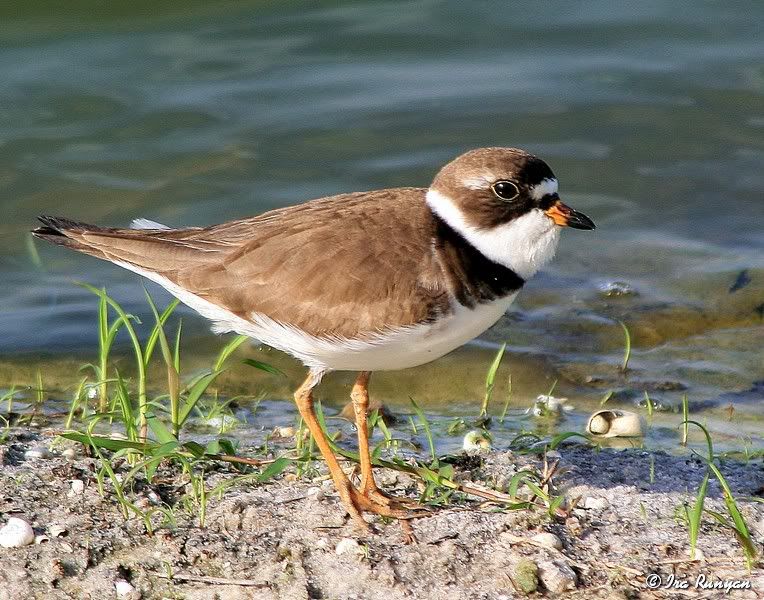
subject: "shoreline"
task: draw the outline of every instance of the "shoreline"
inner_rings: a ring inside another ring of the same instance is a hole
[[[359,536],[346,519],[321,461],[299,480],[291,469],[265,484],[238,483],[226,489],[220,499],[211,496],[206,507],[205,528],[199,528],[199,513],[179,506],[188,484],[163,465],[153,486],[139,479],[128,493],[130,502],[153,513],[154,527],[161,521],[161,505],[174,505],[175,526],[158,527],[149,535],[141,518],[124,519],[107,478],[102,499],[97,486],[98,459],[82,456],[82,445],[52,439],[45,431],[11,430],[2,450],[0,526],[13,516],[27,520],[42,541],[25,547],[0,549],[0,598],[99,598],[114,595],[118,584],[125,598],[206,598],[214,594],[227,598],[483,598],[492,599],[524,597],[523,586],[533,586],[536,597],[605,598],[670,598],[710,592],[691,588],[699,576],[721,582],[748,582],[749,588],[731,588],[732,598],[755,598],[764,592],[764,570],[760,561],[764,532],[764,504],[743,498],[761,496],[764,485],[763,461],[719,461],[760,554],[751,572],[746,569],[743,552],[734,535],[709,516],[703,516],[696,561],[689,561],[688,526],[676,517],[682,506],[693,503],[706,468],[698,459],[642,450],[596,450],[574,445],[558,448],[560,464],[551,483],[570,505],[569,515],[553,517],[540,508],[501,511],[499,505],[454,495],[450,504],[412,522],[418,543],[405,545],[399,524],[372,521],[379,534]],[[520,469],[543,470],[542,457],[499,451],[456,463],[454,478],[502,490]],[[419,493],[417,480],[402,472],[381,469],[377,476],[385,491],[414,498]],[[229,466],[211,467],[204,480],[210,489],[231,481],[238,473]],[[706,508],[726,514],[724,500],[715,480],[709,484]],[[658,589],[649,589],[650,576],[661,578]],[[130,469],[124,462],[117,471],[123,475]],[[37,459],[32,451],[50,448]]]

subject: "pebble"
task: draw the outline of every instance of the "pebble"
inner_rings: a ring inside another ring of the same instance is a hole
[[[320,487],[311,487],[307,489],[306,495],[310,498],[314,498],[317,502],[323,499],[325,495],[323,489]]]
[[[67,532],[66,528],[60,525],[53,525],[49,526],[48,530],[51,537],[55,538],[64,536]]]
[[[284,438],[291,438],[295,436],[296,432],[295,428],[291,426],[281,426],[275,428],[274,432],[277,437]]]
[[[335,546],[335,552],[337,555],[352,554],[357,555],[361,555],[363,552],[359,543],[355,539],[349,538],[344,538]]]
[[[123,579],[118,579],[114,581],[114,585],[117,597],[122,598],[132,598],[139,597],[135,588],[130,583]]]
[[[698,561],[705,561],[706,559],[704,552],[699,548],[696,547],[695,550],[694,555],[694,559]],[[689,548],[688,551],[688,557],[690,553],[690,552]]]
[[[67,495],[70,497],[84,493],[85,485],[84,481],[79,479],[74,479],[76,480],[72,480],[70,485],[71,489]]]
[[[546,532],[542,532],[532,537],[532,540],[541,545],[548,548],[552,548],[558,550],[562,550],[563,546],[562,540],[556,535],[552,533]]]
[[[27,546],[35,542],[35,534],[30,524],[24,520],[16,517],[10,517],[5,525],[0,530],[0,546],[7,548]]]
[[[514,580],[518,587],[526,594],[531,594],[537,591],[539,580],[539,569],[534,561],[527,559],[522,559],[515,565],[514,572]]]
[[[590,496],[585,498],[581,507],[587,510],[604,510],[609,507],[609,503],[606,498],[598,497],[592,497]]]
[[[560,561],[542,561],[538,563],[539,575],[539,579],[546,589],[552,593],[559,594],[576,589],[577,583],[577,577],[575,572],[566,564]]]
[[[611,281],[600,284],[598,287],[601,297],[612,297],[635,296],[639,293],[628,283],[620,281]]]
[[[76,459],[78,455],[76,449],[71,447],[62,451],[62,456],[68,460],[72,460]]]
[[[26,451],[24,455],[26,459],[47,459],[51,456],[50,452],[47,448],[41,447],[33,448]]]

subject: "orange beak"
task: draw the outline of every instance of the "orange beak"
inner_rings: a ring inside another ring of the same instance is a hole
[[[591,219],[582,213],[574,210],[569,207],[558,199],[550,208],[545,211],[545,214],[553,220],[558,226],[586,230],[591,230],[595,229],[595,224]]]

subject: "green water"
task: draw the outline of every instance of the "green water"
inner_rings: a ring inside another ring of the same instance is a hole
[[[509,342],[511,354],[500,372],[501,386],[514,368],[513,403],[519,410],[558,379],[558,389],[578,406],[567,427],[579,427],[607,390],[615,390],[614,405],[632,407],[645,388],[661,404],[674,407],[685,392],[719,435],[761,441],[764,395],[755,382],[764,379],[764,45],[760,34],[764,11],[761,2],[665,2],[498,2],[313,3],[273,2],[184,3],[173,10],[142,1],[123,8],[71,1],[62,12],[41,1],[0,8],[0,320],[0,389],[20,383],[40,365],[52,387],[65,391],[76,375],[67,365],[71,353],[84,360],[95,350],[94,300],[71,282],[77,278],[104,286],[129,309],[146,315],[139,278],[107,264],[38,244],[36,256],[26,234],[37,214],[58,214],[102,224],[124,225],[137,216],[175,225],[212,223],[337,192],[428,183],[441,164],[470,147],[518,145],[545,157],[560,179],[563,198],[598,222],[596,233],[566,231],[556,261],[526,287],[506,319],[482,338],[485,343]],[[413,389],[432,412],[475,411],[490,353],[469,350],[418,372],[382,375],[375,380],[379,396],[404,406]],[[624,379],[616,369],[624,351],[619,319],[628,324],[633,336],[632,372]],[[207,340],[206,325],[188,312],[183,319],[190,340]],[[608,297],[601,288],[614,280],[627,283],[637,294]],[[672,441],[673,417],[657,415]]]

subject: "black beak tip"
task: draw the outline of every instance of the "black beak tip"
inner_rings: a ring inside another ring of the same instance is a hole
[[[582,213],[574,211],[571,215],[568,221],[567,225],[572,228],[583,230],[592,230],[596,229],[595,223],[588,217]]]

